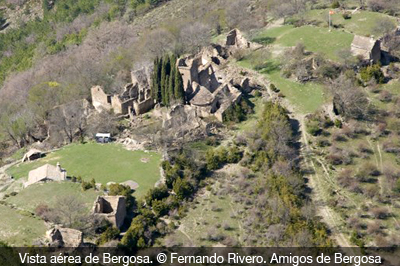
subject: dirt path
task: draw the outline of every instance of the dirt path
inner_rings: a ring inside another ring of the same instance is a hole
[[[185,232],[185,228],[184,225],[181,224],[178,229],[181,233],[185,235],[191,243],[193,243],[192,238]]]
[[[313,169],[314,173],[309,176],[309,185],[312,190],[312,198],[317,210],[317,214],[322,217],[323,220],[331,231],[332,236],[340,247],[351,247],[355,246],[351,244],[347,236],[341,232],[342,229],[345,224],[341,217],[327,204],[326,188],[324,184],[324,179],[331,184],[333,182],[330,177],[329,173],[322,161],[319,161],[323,167],[324,173],[329,176],[325,178],[318,174],[318,170],[314,163],[313,158],[309,158],[314,156],[309,144],[308,137],[306,132],[305,117],[304,115],[293,115],[299,121],[301,134],[302,134],[301,141],[302,146],[301,151],[302,156],[307,167]]]
[[[309,169],[313,169],[314,173],[309,175],[309,186],[312,190],[311,196],[316,208],[317,213],[323,220],[331,232],[332,237],[340,247],[355,247],[349,240],[348,236],[342,232],[346,225],[341,216],[337,213],[329,206],[328,201],[327,189],[332,191],[332,185],[337,186],[335,182],[332,179],[325,164],[314,154],[310,146],[306,130],[305,117],[306,115],[298,111],[287,99],[274,97],[273,93],[269,91],[270,96],[270,100],[275,100],[289,111],[290,118],[298,121],[299,125],[299,130],[301,133],[300,144],[301,142],[301,156],[304,160],[305,166]],[[317,167],[313,161],[319,159],[319,163],[323,169],[324,174],[320,175]],[[259,76],[261,80],[265,81],[265,77]],[[330,186],[327,188],[326,183]]]

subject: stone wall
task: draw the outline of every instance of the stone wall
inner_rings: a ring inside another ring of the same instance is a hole
[[[106,94],[102,88],[101,86],[96,86],[91,88],[92,102],[93,105],[96,110],[100,112],[104,110],[111,110],[112,106],[112,97]]]
[[[136,115],[140,115],[145,113],[151,110],[154,106],[154,100],[151,98],[148,99],[141,102],[134,102],[133,104]]]
[[[112,223],[115,227],[119,228],[123,225],[126,215],[126,201],[125,197],[121,196],[98,196],[94,204],[92,211],[96,216],[103,218],[107,220]]]

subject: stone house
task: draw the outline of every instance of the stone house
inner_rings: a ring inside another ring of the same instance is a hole
[[[42,152],[40,150],[34,149],[32,149],[28,151],[24,156],[22,160],[22,162],[29,161],[37,160],[38,159],[42,157]]]
[[[371,63],[379,63],[381,59],[381,42],[378,40],[374,40],[373,38],[355,35],[353,41],[351,45],[351,51],[354,56],[361,57],[362,59]]]
[[[149,85],[151,69],[143,68],[139,70],[131,72],[131,77],[132,83],[126,84],[122,92],[117,94],[106,94],[101,86],[95,86],[91,88],[92,103],[95,109],[99,112],[106,110],[109,111],[113,110],[114,114],[127,115],[139,115],[147,112],[154,107],[154,101],[152,98],[150,84]]]
[[[93,210],[92,208],[92,213],[98,217],[103,218],[107,220],[113,224],[116,228],[121,228],[124,222],[126,215],[126,201],[125,197],[121,196],[98,196],[94,203]]]
[[[39,182],[56,181],[65,181],[67,178],[67,173],[65,169],[61,168],[60,164],[58,163],[57,162],[57,166],[49,165],[51,164],[46,164],[34,170],[30,171],[28,176],[28,180],[25,184],[25,187]]]

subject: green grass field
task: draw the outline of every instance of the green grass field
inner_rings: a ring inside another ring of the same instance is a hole
[[[99,193],[92,189],[82,192],[80,184],[76,183],[68,182],[51,182],[43,184],[35,184],[28,187],[20,192],[15,196],[11,196],[5,200],[8,202],[15,205],[28,211],[33,212],[37,206],[41,204],[45,204],[50,207],[54,207],[54,205],[58,199],[67,196],[73,196],[86,204],[85,205],[88,207],[88,211],[92,207],[95,200]],[[56,191],[58,193],[53,193]]]
[[[103,145],[95,143],[89,143],[85,144],[72,144],[52,153],[48,154],[45,158],[32,162],[23,163],[13,167],[8,170],[8,174],[17,179],[28,176],[28,172],[47,163],[55,165],[60,162],[61,166],[67,170],[68,176],[81,176],[84,180],[89,181],[93,178],[99,183],[106,184],[109,182],[114,182],[118,183],[130,180],[137,182],[140,186],[134,194],[138,197],[142,196],[148,190],[153,187],[160,177],[160,171],[159,167],[161,160],[161,155],[153,152],[135,151],[129,151],[125,149],[120,145],[114,144]]]
[[[322,85],[313,82],[309,82],[304,84],[297,82],[293,80],[287,79],[281,76],[279,69],[275,69],[272,71],[265,71],[261,70],[260,72],[264,73],[267,79],[277,87],[283,94],[293,105],[297,110],[299,112],[304,114],[308,113],[312,113],[316,111],[325,101],[324,90]],[[237,63],[241,66],[247,68],[253,68],[252,63],[245,59]],[[262,111],[260,110],[256,111],[255,109],[256,113]],[[276,64],[276,62],[272,62],[272,64]],[[242,124],[246,127],[246,123]]]
[[[377,35],[374,37],[380,37],[383,35],[378,35],[374,30],[378,21],[384,18],[388,18],[396,22],[396,19],[387,15],[380,13],[376,12],[364,11],[359,11],[353,14],[351,19],[344,19],[341,12],[332,15],[332,21],[333,25],[342,25],[345,30],[352,33],[357,35],[368,36]],[[317,9],[306,12],[304,16],[307,20],[316,20],[321,22],[321,25],[327,26],[327,18],[329,9],[322,9],[316,10]]]
[[[316,111],[325,101],[323,89],[322,85],[315,83],[306,83],[304,84],[287,79],[281,76],[279,72],[275,72],[267,75],[268,77],[291,103],[297,108],[300,113],[312,113]]]
[[[30,216],[26,214],[20,212],[7,206],[0,205],[0,215],[1,219],[0,226],[0,240],[4,241],[10,245],[19,247],[20,246],[25,246],[33,244],[34,240],[39,238],[44,237],[46,231],[46,227],[45,223],[41,219]]]
[[[284,26],[270,29],[261,32],[252,39],[255,40],[267,40],[269,37],[272,44],[287,47],[295,46],[297,43],[302,42],[305,46],[306,50],[316,53],[324,54],[329,59],[337,61],[339,60],[338,53],[341,50],[346,49],[350,49],[350,46],[353,40],[353,35],[349,33],[338,30],[332,30],[330,33],[327,28],[316,27],[312,26],[305,26],[296,28],[292,26]]]

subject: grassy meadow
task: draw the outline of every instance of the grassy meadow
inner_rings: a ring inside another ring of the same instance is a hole
[[[110,182],[120,183],[125,181],[132,180],[138,183],[139,187],[135,193],[136,196],[141,196],[157,182],[160,178],[160,172],[159,167],[161,160],[161,155],[153,152],[135,151],[128,151],[120,145],[114,144],[103,145],[95,143],[87,143],[85,144],[72,144],[49,154],[45,157],[33,162],[27,162],[16,165],[8,170],[8,174],[13,176],[15,179],[24,178],[28,176],[29,171],[48,163],[49,164],[56,165],[58,161],[63,168],[67,169],[68,176],[81,176],[83,180],[89,181],[93,178],[99,183],[106,184]]]

